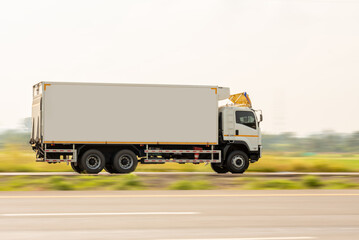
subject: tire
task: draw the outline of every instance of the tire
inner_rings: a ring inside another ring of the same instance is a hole
[[[76,164],[73,162],[71,162],[71,166],[74,171],[78,173],[81,173],[82,171],[80,167],[79,168],[79,164],[74,165]]]
[[[233,151],[233,152],[229,154],[226,162],[228,170],[233,173],[242,173],[246,171],[249,166],[249,159],[246,153],[245,153],[241,151]]]
[[[113,168],[113,154],[109,155],[106,156],[106,161],[104,169],[105,169],[105,171],[111,174],[116,173],[116,172]]]
[[[82,169],[84,173],[92,174],[96,174],[102,171],[105,165],[105,158],[103,154],[100,151],[93,149],[89,150],[88,150],[82,155],[78,164],[80,169]]]
[[[106,163],[105,167],[104,168],[106,172],[113,174],[113,173],[117,173],[118,172],[114,171],[112,164],[113,163]]]
[[[117,153],[116,154],[113,159],[112,169],[117,173],[128,173],[132,172],[136,169],[138,162],[137,156],[130,150],[124,149],[126,150],[121,150]]]
[[[217,173],[227,173],[229,171],[227,167],[228,166],[221,165],[221,163],[211,163],[211,168]]]

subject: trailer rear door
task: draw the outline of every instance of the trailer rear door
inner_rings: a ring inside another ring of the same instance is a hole
[[[42,97],[43,87],[41,83],[40,83],[33,86],[33,92],[32,113],[32,128],[30,144],[31,142],[32,144],[41,142],[42,138]]]

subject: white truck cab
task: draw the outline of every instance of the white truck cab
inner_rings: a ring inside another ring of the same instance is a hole
[[[251,151],[258,151],[261,145],[261,132],[258,119],[254,110],[250,108],[246,107],[226,106],[219,108],[219,114],[222,118],[222,135],[223,141],[228,141],[234,143],[234,142],[246,144],[250,152]]]
[[[230,171],[233,173],[243,173],[248,168],[249,164],[258,161],[262,154],[261,132],[260,123],[262,120],[262,114],[259,109],[259,117],[257,117],[257,111],[249,107],[244,107],[233,105],[227,105],[219,108],[219,136],[220,150],[221,148],[224,161],[220,164],[212,164],[213,170],[219,173]]]

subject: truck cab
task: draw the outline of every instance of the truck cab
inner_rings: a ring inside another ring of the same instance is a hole
[[[237,143],[241,143],[246,145],[249,151],[255,152],[259,150],[261,146],[261,134],[259,121],[258,121],[255,110],[247,107],[224,106],[219,109],[219,114],[222,118],[222,125],[220,129],[222,140],[226,142]]]
[[[247,170],[249,164],[258,161],[261,156],[262,147],[260,123],[262,120],[262,115],[261,110],[257,111],[248,106],[240,106],[233,104],[235,105],[227,105],[219,108],[219,148],[222,152],[223,161],[220,163],[211,163],[212,169],[218,173],[225,173],[229,171],[233,173],[242,173]]]

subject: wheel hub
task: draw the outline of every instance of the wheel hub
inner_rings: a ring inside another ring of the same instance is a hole
[[[133,160],[132,160],[131,156],[127,155],[122,155],[124,156],[121,156],[119,160],[119,164],[122,169],[127,169],[131,168],[133,164]]]
[[[101,164],[101,160],[100,159],[97,155],[90,155],[86,160],[86,166],[90,169],[95,169],[99,168]]]
[[[237,168],[242,168],[244,166],[245,162],[242,156],[238,155],[235,155],[232,159],[232,161],[233,165]]]

